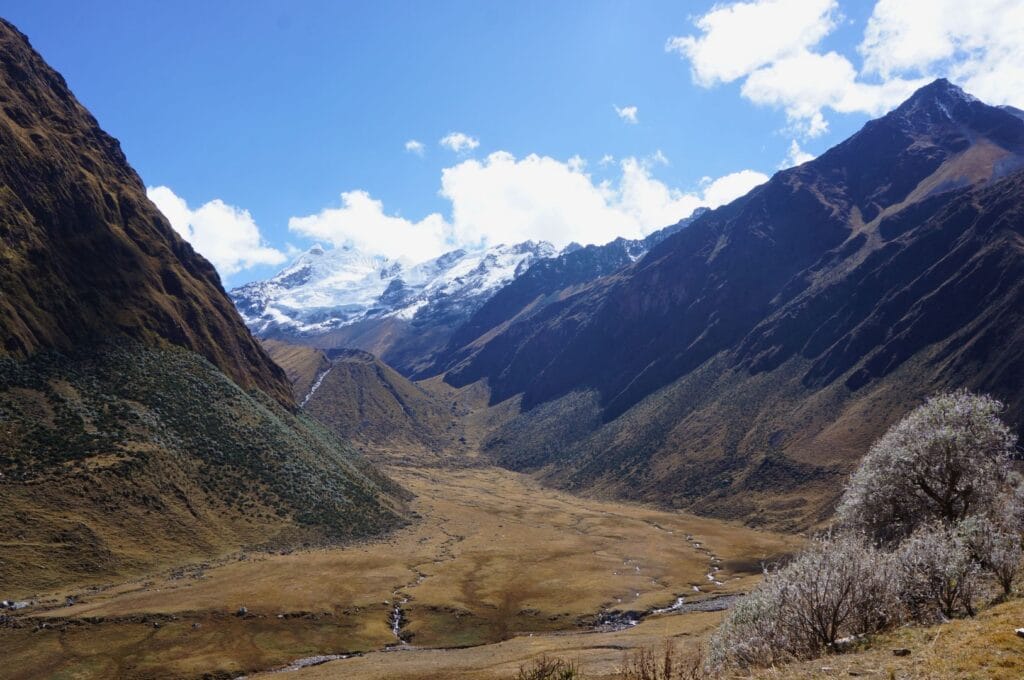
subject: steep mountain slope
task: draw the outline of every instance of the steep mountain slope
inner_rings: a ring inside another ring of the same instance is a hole
[[[486,338],[446,374],[455,386],[487,378],[495,403],[520,394],[524,413],[491,439],[490,451],[508,466],[543,469],[552,482],[663,501],[765,522],[804,522],[832,498],[844,474],[874,436],[930,389],[957,384],[993,392],[1011,404],[1011,419],[1021,424],[1022,296],[1024,121],[1009,112],[983,104],[941,79],[917,92],[906,103],[814,161],[780,173],[743,198],[701,217],[623,272],[599,280]]]
[[[528,268],[534,261],[555,255],[554,247],[545,242],[526,242],[510,246],[501,245],[477,251],[455,250],[428,261],[416,264],[368,255],[346,246],[327,251],[319,245],[302,254],[271,280],[251,283],[231,291],[231,295],[249,326],[261,336],[324,348],[355,347],[381,356],[404,373],[411,374],[420,369],[447,340],[452,330],[465,320],[496,291]]]
[[[458,328],[430,368],[421,372],[420,377],[442,373],[473,352],[485,337],[513,319],[522,320],[527,315],[537,314],[548,302],[561,299],[569,295],[578,287],[618,271],[640,259],[656,245],[687,226],[708,210],[700,207],[692,215],[674,224],[654,232],[643,239],[617,239],[604,245],[570,246],[557,256],[539,260],[522,274],[496,292],[464,323]]]
[[[118,148],[16,30],[0,20],[0,339],[0,520],[5,528],[0,580],[10,595],[120,575],[222,554],[246,545],[293,545],[369,535],[402,524],[407,493],[369,466],[359,455],[307,416],[297,416],[287,378],[249,333],[223,291],[213,268],[178,237],[152,204]]]
[[[60,75],[51,70],[16,29],[0,19],[0,221],[0,349],[0,354],[23,358],[43,348],[71,349],[81,343],[125,334],[151,345],[167,341],[202,354],[244,388],[257,387],[286,404],[290,402],[287,379],[260,348],[225,297],[216,271],[174,232],[166,220],[146,197],[142,181],[128,165],[117,141],[102,131],[94,119],[73,97]]]

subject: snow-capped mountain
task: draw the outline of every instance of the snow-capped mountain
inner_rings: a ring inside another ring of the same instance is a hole
[[[277,332],[318,335],[367,320],[392,318],[407,320],[454,312],[471,313],[495,292],[527,269],[537,260],[554,256],[558,253],[550,243],[529,241],[514,245],[501,245],[473,251],[456,250],[419,264],[364,253],[349,247],[327,249],[317,245],[304,252],[277,275],[266,281],[254,282],[233,290],[229,293],[247,324],[258,334]]]

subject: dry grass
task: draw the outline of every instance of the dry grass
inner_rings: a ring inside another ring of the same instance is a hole
[[[1024,600],[1017,599],[986,609],[973,618],[955,620],[944,625],[929,627],[907,627],[872,640],[865,650],[854,653],[825,657],[806,662],[763,671],[753,676],[760,679],[779,678],[799,679],[852,677],[883,678],[897,680],[943,680],[953,678],[968,680],[1008,680],[1024,677],[1024,640],[1015,635],[1014,630],[1024,625]],[[893,649],[910,649],[909,656],[894,656]]]
[[[520,635],[500,643],[464,649],[437,650],[415,649],[403,651],[376,652],[349,659],[341,660],[306,669],[291,676],[301,680],[337,680],[358,678],[362,680],[449,680],[514,679],[522,667],[543,656],[565,659],[578,667],[583,678],[590,680],[605,680],[618,679],[631,654],[644,649],[662,649],[667,638],[673,639],[681,655],[688,655],[696,650],[701,640],[718,624],[722,616],[720,612],[667,616],[648,619],[634,627],[618,632]]]
[[[395,642],[386,619],[396,591],[409,599],[404,608],[408,622],[404,632],[416,647],[482,646],[459,652],[401,651],[336,662],[342,677],[393,677],[407,677],[418,664],[441,678],[438,668],[466,668],[469,677],[488,664],[513,677],[521,664],[544,652],[582,656],[586,671],[611,672],[622,660],[623,649],[656,644],[666,636],[702,633],[720,619],[719,613],[653,616],[632,629],[615,633],[580,633],[602,607],[636,611],[666,605],[698,584],[705,592],[727,593],[745,589],[757,576],[758,560],[795,550],[799,539],[758,532],[722,522],[630,505],[586,500],[540,487],[528,477],[495,468],[453,470],[404,468],[392,472],[419,496],[412,506],[424,519],[384,540],[340,548],[279,555],[252,555],[203,569],[126,584],[106,591],[80,593],[77,605],[31,612],[33,623],[49,617],[54,627],[31,634],[30,628],[0,629],[0,651],[16,668],[49,669],[51,675],[82,668],[80,677],[106,677],[113,673],[188,677],[203,672],[241,672],[272,668],[311,654],[378,651]],[[722,558],[721,586],[707,583],[708,547]],[[368,670],[375,665],[394,674],[375,676]],[[241,605],[249,609],[247,618],[233,616]],[[55,607],[67,593],[59,592],[49,599]]]
[[[265,339],[260,341],[263,348],[275,362],[279,366],[284,370],[292,387],[296,402],[300,402],[309,391],[319,374],[329,366],[329,361],[323,352],[312,347],[293,344],[271,339]]]

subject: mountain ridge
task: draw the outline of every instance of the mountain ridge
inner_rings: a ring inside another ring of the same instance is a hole
[[[493,435],[485,448],[504,466],[532,470],[562,487],[664,502],[714,514],[740,512],[737,517],[798,527],[829,503],[853,461],[895,416],[933,389],[964,386],[992,392],[1009,403],[1014,424],[1023,422],[1016,377],[993,366],[1019,367],[1021,360],[1007,339],[1021,336],[1023,298],[1015,281],[1022,259],[1020,215],[1024,161],[1024,119],[982,103],[940,80],[813,161],[781,172],[745,196],[706,214],[653,248],[642,260],[553,301],[537,313],[492,330],[444,378],[456,388],[485,380],[494,404],[517,398],[523,413]],[[758,488],[757,478],[776,480]],[[907,386],[898,391],[895,375]]]
[[[62,77],[51,69],[16,28],[0,19],[0,145],[6,151],[0,159],[0,264],[0,353],[22,358],[48,348],[68,350],[82,343],[126,335],[150,344],[168,342],[201,353],[243,387],[261,389],[291,407],[290,391],[284,374],[264,353],[227,300],[215,269],[178,236],[147,196],[140,178],[128,165],[118,142],[100,129],[95,119],[76,101]]]

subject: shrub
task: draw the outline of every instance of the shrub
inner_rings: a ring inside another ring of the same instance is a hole
[[[699,680],[706,677],[703,661],[699,652],[684,656],[680,654],[670,639],[665,645],[663,652],[659,653],[651,648],[640,648],[629,655],[617,677],[623,680]]]
[[[528,666],[521,666],[516,677],[517,680],[580,680],[584,677],[576,664],[562,659],[543,656]]]
[[[1011,493],[1004,494],[994,509],[987,515],[970,517],[960,524],[960,529],[972,557],[983,569],[991,573],[1002,588],[1004,597],[1010,595],[1024,554],[1022,535],[1024,531],[1024,501],[1021,494],[1022,489],[1018,488]]]
[[[873,547],[858,535],[827,536],[815,541],[789,565],[774,573],[767,573],[763,584],[736,605],[712,639],[709,651],[710,667],[768,665],[794,658],[807,658],[833,648],[841,638],[862,635],[885,629],[899,620],[897,590],[899,573],[892,556]]]
[[[779,610],[783,600],[777,579],[767,574],[765,580],[753,591],[737,603],[710,639],[706,664],[710,672],[731,666],[747,667],[772,665],[790,660],[793,656],[794,646],[787,635],[788,627]]]
[[[924,622],[944,617],[949,619],[962,610],[969,615],[974,615],[973,600],[977,584],[978,566],[971,556],[968,544],[961,528],[936,524],[921,527],[899,546],[895,554],[901,571],[901,598],[913,619]]]
[[[840,521],[847,526],[863,530],[879,540],[895,542],[913,533],[917,527],[936,520],[951,526],[973,514],[987,512],[1004,488],[1009,472],[1009,461],[1017,439],[999,418],[1004,406],[995,399],[959,391],[933,397],[894,426],[874,444],[850,480],[838,510]]]

